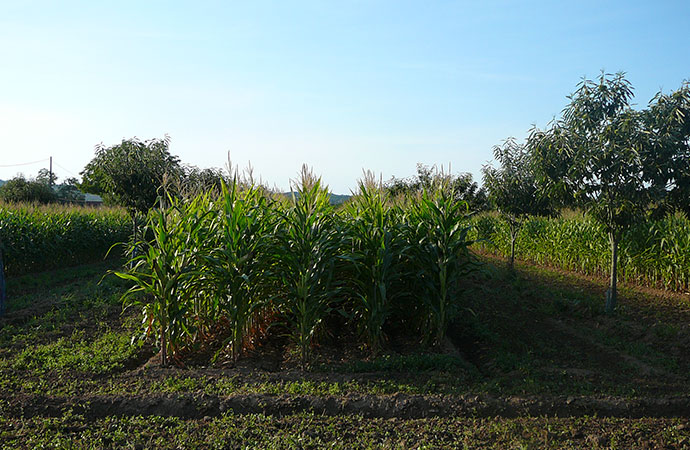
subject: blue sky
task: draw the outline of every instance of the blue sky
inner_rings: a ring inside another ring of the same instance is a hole
[[[185,162],[202,167],[224,167],[228,150],[235,165],[251,164],[266,183],[286,190],[303,162],[313,166],[335,193],[348,193],[365,167],[385,177],[413,175],[416,163],[451,165],[454,172],[467,171],[479,179],[481,166],[492,159],[492,147],[511,135],[522,139],[531,125],[544,126],[568,103],[566,98],[583,76],[596,77],[602,69],[611,72],[624,71],[635,88],[636,102],[643,107],[658,90],[672,91],[690,76],[690,2],[615,1],[545,2],[484,1],[480,2],[420,1],[206,2],[136,1],[89,2],[0,0],[0,166],[30,162],[54,156],[56,174],[62,178],[77,174],[92,157],[95,144],[113,145],[133,135],[143,139],[171,135],[171,151]],[[19,172],[34,176],[47,162],[23,166],[0,167],[0,178],[7,179]]]

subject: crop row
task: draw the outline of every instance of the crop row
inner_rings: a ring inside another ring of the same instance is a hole
[[[620,244],[618,265],[619,275],[626,281],[674,290],[687,289],[690,275],[690,220],[677,215],[671,215],[662,219],[645,221],[632,226],[623,236]],[[518,258],[541,264],[592,275],[608,275],[611,262],[610,244],[606,234],[600,225],[586,217],[574,216],[565,218],[548,218],[532,217],[524,223],[517,236],[516,251]],[[476,245],[493,254],[510,255],[510,234],[508,224],[495,215],[485,214],[472,219],[475,236],[479,241]]]
[[[131,270],[117,274],[135,283],[127,298],[143,308],[147,335],[155,333],[162,351],[162,362],[183,348],[217,333],[218,325],[230,332],[226,342],[235,359],[269,323],[282,324],[304,364],[308,362],[313,338],[325,329],[327,320],[339,317],[351,324],[374,352],[381,348],[391,327],[403,325],[408,333],[416,329],[428,343],[441,343],[450,320],[460,309],[457,299],[458,282],[474,265],[468,250],[467,204],[455,200],[449,189],[440,187],[427,192],[405,205],[393,205],[382,187],[369,178],[362,181],[357,195],[344,207],[337,211],[330,205],[328,190],[306,168],[292,198],[275,198],[255,186],[240,186],[237,182],[225,187],[218,198],[205,193],[185,202],[174,202],[170,208],[154,210],[149,215],[145,239],[137,242]]]
[[[96,209],[72,206],[60,206],[14,205],[0,204],[0,245],[2,245],[6,274],[10,276],[101,260],[113,244],[128,239],[132,227],[130,218],[123,209]]]

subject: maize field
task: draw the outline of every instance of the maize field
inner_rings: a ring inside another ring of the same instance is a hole
[[[0,244],[3,250],[6,275],[11,276],[102,260],[112,245],[128,239],[131,232],[132,221],[123,209],[103,208],[97,209],[74,206],[18,204],[0,204]]]
[[[619,276],[625,281],[677,291],[687,290],[690,273],[690,219],[677,215],[671,215],[662,219],[646,221],[633,226],[623,235],[619,251]],[[533,217],[526,221],[520,230],[517,239],[517,257],[524,260],[590,275],[608,276],[611,256],[609,240],[599,224],[586,217],[574,215],[563,218],[541,218]],[[496,216],[484,214],[472,219],[473,231],[477,247],[494,254],[506,256],[510,254],[510,235],[507,223]]]
[[[359,192],[348,206],[337,210],[330,204],[328,189],[305,167],[290,199],[272,195],[262,188],[233,181],[217,198],[205,193],[184,201],[170,200],[172,207],[151,212],[143,235],[148,237],[137,242],[138,254],[130,263],[132,270],[116,274],[135,283],[124,299],[143,308],[146,335],[155,334],[164,365],[167,353],[173,357],[183,348],[206,339],[221,322],[230,330],[226,343],[235,359],[250,346],[258,331],[272,319],[285,328],[298,353],[303,366],[309,362],[313,339],[322,331],[329,315],[341,313],[375,353],[384,343],[386,327],[392,322],[407,324],[429,343],[442,343],[449,321],[462,311],[456,296],[462,277],[475,266],[469,251],[466,204],[455,200],[448,190],[438,187],[405,206],[389,199],[382,185],[376,185],[371,175],[360,182]]]

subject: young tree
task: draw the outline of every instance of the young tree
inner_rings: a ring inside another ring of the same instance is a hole
[[[576,92],[569,97],[571,103],[564,109],[562,119],[556,122],[547,131],[533,130],[528,140],[528,145],[533,154],[534,164],[540,180],[553,196],[570,199],[574,205],[583,209],[602,225],[609,237],[611,252],[610,286],[607,292],[606,312],[614,312],[617,300],[617,265],[618,247],[623,232],[635,223],[643,219],[655,201],[659,199],[659,190],[648,174],[645,150],[648,140],[645,130],[642,113],[631,108],[632,88],[622,72],[615,75],[602,74],[597,81],[584,79],[578,86]]]
[[[509,224],[511,240],[510,267],[512,271],[514,264],[516,241],[519,231],[526,219],[531,215],[551,215],[553,211],[550,201],[540,193],[536,179],[530,163],[530,156],[525,146],[516,142],[514,138],[508,138],[502,146],[495,146],[493,150],[495,158],[500,165],[499,169],[488,165],[483,167],[484,186],[487,190],[489,203],[494,206]]]
[[[225,182],[226,185],[233,183],[232,178],[225,173],[221,168],[207,168],[201,169],[195,166],[184,166],[184,175],[182,181],[181,192],[183,196],[192,197],[200,193],[204,193],[210,191],[217,196],[223,191],[222,186]]]
[[[118,145],[106,147],[101,144],[97,145],[95,150],[96,156],[89,162],[81,173],[83,180],[79,187],[82,191],[103,196],[106,201],[125,207],[133,217],[138,213],[146,214],[155,204],[161,194],[160,190],[166,178],[171,181],[180,179],[182,175],[179,159],[169,153],[169,136],[162,139],[154,139],[142,142],[135,138],[124,140]]]

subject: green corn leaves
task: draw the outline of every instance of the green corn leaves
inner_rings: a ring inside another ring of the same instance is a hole
[[[346,207],[346,231],[350,252],[348,257],[354,266],[354,274],[352,278],[353,292],[353,309],[360,333],[365,336],[370,349],[375,353],[381,349],[384,339],[383,328],[391,313],[394,301],[400,296],[399,283],[403,267],[401,263],[403,243],[401,229],[401,209],[390,205],[388,196],[380,184],[376,183],[371,173],[359,182],[359,191]]]
[[[100,208],[96,209],[82,207],[53,205],[42,206],[21,204],[0,204],[0,241],[3,246],[6,275],[12,276],[44,270],[102,260],[110,248],[114,243],[126,240],[131,228],[131,221],[125,211],[121,209]]]
[[[659,220],[646,220],[632,226],[622,235],[619,253],[619,274],[624,280],[674,290],[687,290],[690,268],[690,220],[678,215],[671,215]],[[550,265],[587,274],[605,276],[609,273],[611,257],[608,239],[603,227],[588,217],[544,218],[531,217],[525,224],[518,236],[522,257],[539,264]],[[510,236],[507,223],[496,217],[485,215],[472,219],[478,244],[489,251],[506,255],[510,253]]]
[[[452,193],[440,186],[431,191],[425,191],[421,197],[411,208],[406,226],[407,244],[407,251],[410,255],[417,278],[421,284],[420,293],[426,307],[427,315],[424,324],[424,333],[427,340],[438,345],[442,343],[450,320],[458,313],[459,303],[454,299],[458,292],[460,280],[477,266],[468,250],[471,242],[468,238],[470,227],[468,223],[468,209],[466,203],[454,201]]]
[[[257,339],[258,330],[271,321],[282,324],[299,355],[303,368],[311,362],[313,345],[330,313],[337,310],[351,316],[374,354],[385,344],[384,330],[391,317],[406,317],[401,311],[411,309],[423,315],[422,332],[429,342],[442,342],[449,322],[460,308],[457,299],[460,279],[474,266],[468,251],[467,205],[456,200],[451,190],[440,188],[410,200],[405,207],[391,204],[384,190],[370,178],[364,180],[350,204],[339,210],[330,205],[330,194],[319,178],[305,167],[290,199],[272,198],[263,188],[239,183],[236,179],[217,194],[201,194],[193,199],[172,204],[168,209],[152,211],[141,235],[147,237],[134,243],[139,252],[131,261],[132,270],[116,273],[134,284],[126,296],[127,302],[142,307],[146,335],[154,334],[160,345],[162,362],[166,363],[168,354],[174,357],[183,349],[209,339],[224,338],[234,360]]]
[[[309,361],[312,341],[326,315],[331,308],[331,302],[340,291],[335,275],[343,240],[333,209],[330,203],[327,188],[304,166],[301,177],[296,187],[297,191],[286,210],[281,213],[281,220],[275,230],[273,252],[272,256],[275,266],[274,274],[278,285],[277,302],[291,330],[290,336],[299,349],[301,362],[304,368]]]

